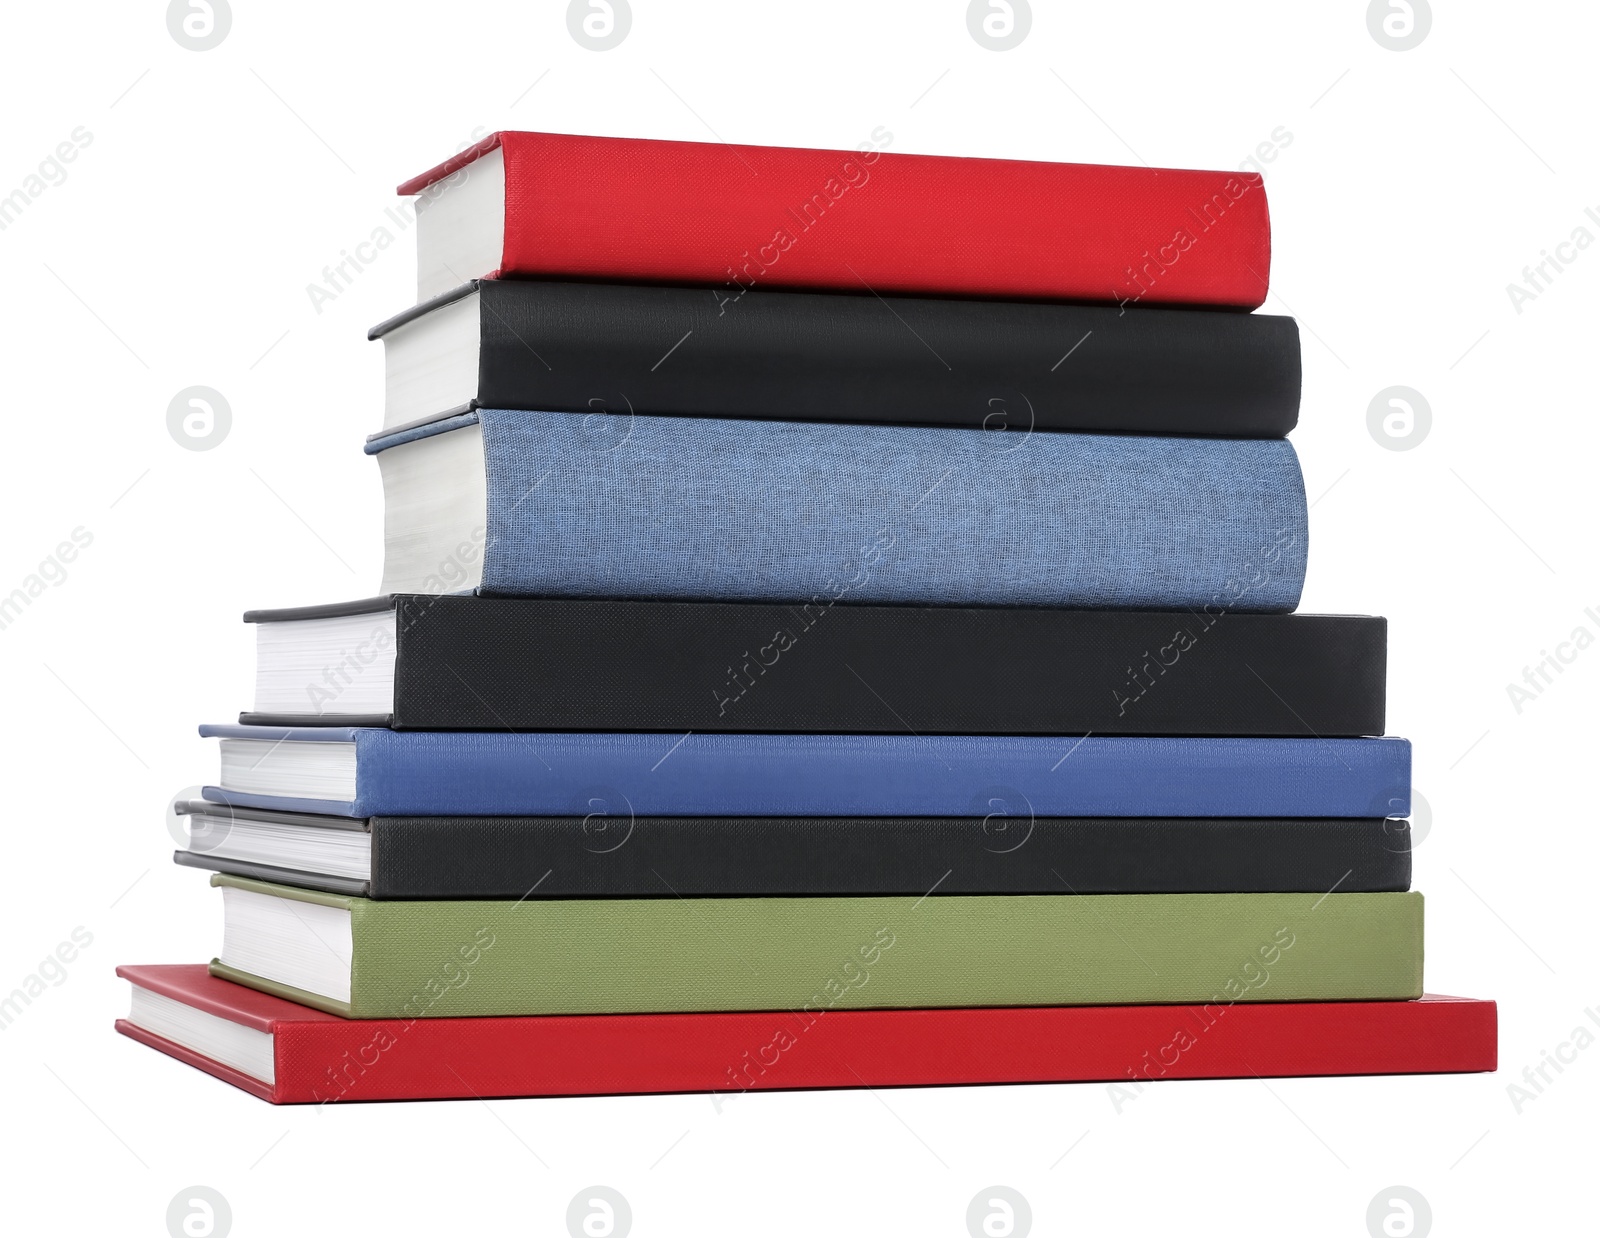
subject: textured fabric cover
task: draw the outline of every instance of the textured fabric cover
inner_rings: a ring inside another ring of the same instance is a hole
[[[382,899],[431,899],[920,894],[1166,893],[1403,891],[1410,885],[1411,855],[1407,822],[1386,819],[1038,818],[1017,814],[998,796],[987,818],[515,817],[445,816],[371,818],[370,881],[269,866],[199,851],[174,853],[175,863],[293,886]],[[297,821],[349,827],[346,818],[299,816]],[[247,819],[258,810],[235,808],[235,817]]]
[[[372,898],[519,898],[538,883],[532,898],[912,894],[1051,893],[1327,892],[1404,891],[1410,885],[1410,837],[1403,824],[1385,819],[1033,819],[997,797],[988,818],[543,818],[425,817],[372,819]]]
[[[1232,611],[1289,611],[1298,604],[1306,563],[1307,508],[1297,457],[1289,442],[1038,433],[1019,435],[979,430],[480,410],[488,479],[488,534],[481,587],[488,593],[577,596],[1149,608],[1221,608]]]
[[[855,605],[797,607],[783,604],[407,595],[382,601],[371,611],[395,609],[397,646],[392,710],[370,718],[338,714],[245,713],[246,725],[389,725],[397,729],[796,732],[1233,735],[1319,737],[1382,735],[1385,729],[1386,620],[1375,617]],[[252,612],[246,621],[287,624],[318,618],[334,607]]]
[[[755,290],[727,308],[703,288],[519,279],[478,281],[480,356],[475,403],[492,408],[590,412],[597,408],[695,416],[945,425],[992,429],[1279,437],[1294,429],[1301,395],[1301,352],[1297,326],[1292,318],[1172,307],[1126,312],[1110,306]],[[377,337],[433,311],[425,304],[372,330]]]
[[[1062,738],[985,736],[415,732],[363,729],[206,726],[202,735],[302,742],[349,736],[357,743],[357,800],[350,802],[291,800],[205,788],[205,798],[270,808],[366,817],[387,815],[836,816],[989,816],[998,798],[1012,815],[1152,817],[1402,817],[1410,808],[1410,743],[1401,739],[1282,739],[1139,737]]]
[[[275,1103],[707,1091],[736,1094],[752,1089],[892,1086],[1105,1080],[1208,1078],[1486,1071],[1496,1068],[1496,1007],[1493,1002],[1425,995],[1417,1001],[1315,1003],[1261,1002],[1208,1005],[1022,1007],[962,1009],[798,1011],[351,1021],[335,1017],[211,976],[203,965],[118,967],[129,981],[226,1018],[275,1031],[277,1083],[271,1088],[119,1019],[116,1030]]]
[[[787,1009],[823,1002],[831,978],[842,993],[835,1008],[1149,1003],[1222,1000],[1338,1000],[1414,998],[1422,994],[1423,899],[1416,893],[1340,894],[1299,893],[706,899],[381,902],[352,898],[352,997],[348,1007],[322,998],[309,1004],[356,1017],[379,1017]],[[326,900],[323,895],[218,874],[211,882],[302,900]]]
[[[895,136],[880,126],[858,151],[845,151],[521,132],[497,132],[441,166],[398,187],[414,194],[498,145],[503,150],[506,182],[502,274],[715,284],[735,296],[744,287],[833,287],[855,292],[916,292],[1255,307],[1265,299],[1271,253],[1267,196],[1259,174],[935,156],[885,151]]]
[[[968,734],[1129,734],[1323,737],[1381,735],[1385,729],[1386,621],[1369,617],[899,606],[461,597],[401,598],[393,718],[397,729],[488,729]]]

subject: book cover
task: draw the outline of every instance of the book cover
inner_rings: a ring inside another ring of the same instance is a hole
[[[212,977],[203,965],[119,966],[118,976],[201,1013],[272,1036],[272,1079],[249,1074],[121,1018],[115,1030],[263,1099],[279,1104],[710,1091],[727,1100],[757,1090],[1101,1081],[1123,1086],[1132,1099],[1151,1081],[1183,1079],[1492,1071],[1497,1061],[1497,1014],[1494,1002],[1428,995],[1413,1001],[1315,1003],[1223,1002],[1191,1005],[744,1012],[685,1014],[354,1020],[331,1015]]]
[[[354,781],[342,798],[293,798],[265,789],[206,787],[205,799],[250,806],[360,817],[445,815],[662,816],[987,816],[995,798],[1039,817],[1401,817],[1410,814],[1410,743],[1398,738],[1342,739],[737,734],[401,732],[375,728],[207,726],[200,736],[255,744],[246,762],[256,774],[299,744],[344,744],[354,749]]]
[[[1384,733],[1387,622],[1378,617],[1232,613],[1217,606],[1190,613],[1042,609],[517,598],[409,595],[331,606],[246,612],[263,637],[292,636],[304,625],[373,616],[339,628],[343,639],[322,658],[307,658],[298,684],[273,698],[282,708],[245,712],[240,723],[274,725],[347,724],[348,688],[381,658],[392,660],[393,709],[360,721],[403,729],[567,730],[825,733],[1195,735],[1350,737]]]
[[[1266,190],[1258,174],[903,154],[885,149],[894,135],[880,127],[862,150],[847,151],[501,131],[397,188],[404,195],[420,193],[495,151],[504,162],[503,235],[498,270],[462,271],[461,276],[500,275],[699,284],[716,287],[730,303],[751,287],[833,288],[864,294],[925,293],[1142,304],[1193,304],[1253,310],[1264,301],[1270,269],[1271,239]]]
[[[374,327],[368,336],[391,345],[390,377],[421,343],[418,331],[453,332],[435,320],[452,304],[476,319],[477,377],[417,417],[465,406],[524,410],[655,414],[943,425],[1019,433],[1054,430],[1279,438],[1295,427],[1300,399],[1301,360],[1298,328],[1291,317],[1168,308],[1126,312],[1115,307],[754,290],[731,312],[710,289],[652,285],[536,280],[480,280],[440,295]]]
[[[1043,433],[1022,437],[949,428],[482,410],[367,443],[382,465],[387,503],[384,592],[451,592],[472,586],[500,595],[1142,609],[1216,608],[1242,612],[1289,612],[1299,604],[1307,551],[1307,506],[1298,459],[1289,441]],[[443,530],[431,512],[475,480],[481,453],[484,505]],[[461,585],[441,588],[436,577],[453,555],[465,559]],[[458,456],[471,473],[458,480],[428,463]]]
[[[613,817],[599,811],[582,817],[375,817],[366,823],[371,839],[370,875],[362,882],[276,867],[241,857],[227,834],[259,818],[314,828],[321,822],[349,828],[349,820],[209,805],[184,805],[221,816],[227,824],[173,857],[180,865],[377,899],[622,898],[900,894],[1197,893],[1405,891],[1411,880],[1411,849],[1405,822],[1386,819],[1246,819],[1036,818],[998,795],[983,818],[875,818]]]
[[[295,988],[293,964],[225,943],[213,974],[341,1015],[379,1018],[805,1009],[833,1001],[841,1008],[1064,1005],[1406,999],[1422,994],[1423,901],[1418,893],[1225,894],[611,899],[385,902],[325,894],[217,874],[210,881],[242,906],[274,898],[346,911],[349,917],[348,998]],[[254,973],[229,961],[234,950],[256,960]],[[320,930],[314,936],[325,950],[341,948]]]

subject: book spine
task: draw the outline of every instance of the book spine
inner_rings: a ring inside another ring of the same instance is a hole
[[[447,1020],[352,1020],[280,1024],[277,1100],[290,1103],[710,1091],[721,1107],[747,1092],[778,1088],[834,1088],[1100,1081],[1119,1113],[1162,1080],[1491,1071],[1497,1066],[1497,1014],[1494,1002],[1454,1000],[1328,1003],[1250,1003],[1225,1000],[1203,1004],[1157,1006],[795,1011]],[[249,1079],[164,1043],[145,1042],[262,1096]],[[117,1030],[144,1040],[132,1026],[119,1021]]]
[[[376,899],[624,898],[905,894],[1050,894],[1326,892],[1404,891],[1410,884],[1411,857],[1407,839],[1385,820],[1037,819],[999,794],[984,818],[640,818],[596,812],[581,818],[434,817],[376,818],[371,823],[373,843],[370,896]]]
[[[1326,737],[1381,735],[1385,728],[1386,622],[1372,617],[934,607],[459,597],[401,598],[392,718],[378,724],[413,729],[903,733],[974,735],[1228,735]],[[857,668],[872,667],[869,689]]]
[[[1279,438],[1295,427],[1300,398],[1300,352],[1297,326],[1291,318],[1184,310],[1126,313],[1107,307],[754,291],[742,297],[735,313],[705,289],[508,279],[482,282],[479,404],[490,408],[591,413],[599,408],[647,414],[941,425],[1014,432],[1061,430]]]
[[[1289,442],[1036,433],[1022,438],[971,430],[480,410],[489,500],[481,588],[490,594],[916,604],[1290,611],[1298,604],[1305,571],[1307,510],[1298,461]]]
[[[1395,1000],[1421,996],[1423,899],[1415,893],[1366,893],[825,898],[375,902],[353,899],[351,1018],[397,1018],[825,1008],[1138,1004],[1167,1002]]]
[[[1408,815],[1411,745],[1402,739],[1228,739],[834,735],[398,732],[358,732],[360,794],[354,815],[757,816],[985,817],[996,796],[1041,817],[1380,817]],[[254,797],[230,796],[249,807]]]
[[[1109,302],[1119,305],[1191,304],[1252,309],[1265,299],[1271,248],[1266,192],[1257,174],[929,157],[892,152],[893,134],[879,127],[857,151],[845,152],[520,133],[500,134],[507,180],[501,274],[709,284],[731,305],[751,287],[791,287]],[[597,225],[594,203],[606,202],[604,222]]]

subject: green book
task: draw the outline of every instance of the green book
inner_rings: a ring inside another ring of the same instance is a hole
[[[286,887],[220,874],[210,880],[225,893],[225,945],[212,974],[332,1013],[363,1018],[988,1006],[1408,999],[1422,995],[1422,898],[1418,893],[937,896],[381,902]]]

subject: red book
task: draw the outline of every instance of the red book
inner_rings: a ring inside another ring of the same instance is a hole
[[[316,1011],[212,977],[203,965],[118,967],[117,974],[134,984],[133,1011],[116,1030],[273,1103],[692,1092],[732,1095],[751,1090],[1087,1081],[1121,1082],[1133,1096],[1147,1082],[1164,1079],[1494,1071],[1496,1064],[1496,1005],[1492,1002],[1429,995],[1415,1001],[796,1012],[350,1020]]]
[[[1270,229],[1265,188],[1257,174],[902,154],[886,151],[894,136],[880,127],[857,150],[837,151],[517,132],[495,133],[397,190],[418,198],[419,301],[486,275],[711,285],[726,305],[751,288],[817,288],[859,292],[1256,308],[1265,299],[1270,263]]]

